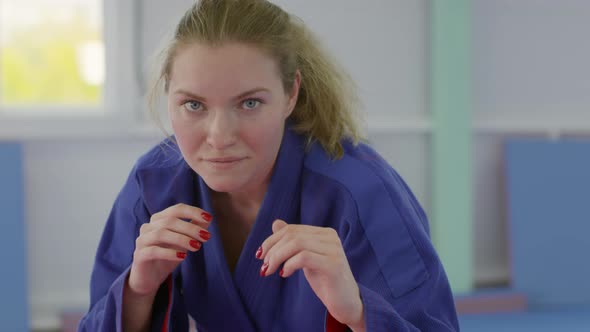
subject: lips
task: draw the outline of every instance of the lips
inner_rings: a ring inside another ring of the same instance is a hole
[[[244,157],[222,157],[218,158],[204,158],[205,163],[209,165],[213,169],[219,171],[228,171],[235,168],[242,164],[242,160],[248,159]]]
[[[209,162],[216,163],[222,163],[220,164],[227,163],[233,163],[242,160],[246,158],[230,157],[225,157],[221,158],[205,158],[204,160]]]

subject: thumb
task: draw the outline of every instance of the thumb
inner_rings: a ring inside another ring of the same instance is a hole
[[[285,221],[278,219],[274,221],[272,225],[272,230],[274,234],[284,227],[288,225],[287,224]]]

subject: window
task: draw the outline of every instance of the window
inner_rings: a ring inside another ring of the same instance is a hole
[[[0,140],[48,139],[52,138],[77,139],[88,137],[110,137],[114,135],[145,134],[146,120],[141,115],[145,110],[140,82],[139,41],[140,5],[143,0],[124,1],[116,0],[0,0]]]
[[[45,113],[89,112],[103,110],[103,90],[105,79],[105,52],[103,38],[103,0],[0,0],[0,112],[24,113],[28,112]]]

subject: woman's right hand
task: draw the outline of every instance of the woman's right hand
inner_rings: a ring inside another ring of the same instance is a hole
[[[174,269],[184,260],[188,251],[195,252],[201,248],[203,242],[207,242],[211,236],[207,229],[212,219],[210,214],[196,207],[184,204],[177,204],[153,215],[148,223],[141,225],[140,234],[136,240],[136,246],[133,257],[133,261],[128,281],[129,290],[137,296],[155,296],[160,286]],[[183,220],[191,220],[190,223]]]

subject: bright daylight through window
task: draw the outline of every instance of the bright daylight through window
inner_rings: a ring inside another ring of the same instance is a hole
[[[79,112],[88,113],[102,110],[105,73],[105,53],[103,39],[103,0],[0,0],[0,113],[31,113],[45,115],[49,113]]]

